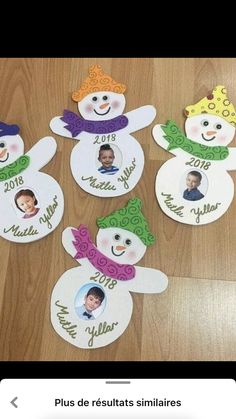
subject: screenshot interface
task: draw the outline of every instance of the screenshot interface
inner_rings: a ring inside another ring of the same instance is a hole
[[[235,419],[236,415],[235,403],[236,399],[236,382],[232,379],[9,379],[5,378],[0,383],[0,417],[6,419],[109,419],[122,419],[126,418],[135,419],[221,419]]]

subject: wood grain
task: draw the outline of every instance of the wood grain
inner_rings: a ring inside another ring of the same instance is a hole
[[[236,334],[235,329],[236,307],[236,198],[232,203],[226,214],[214,223],[199,227],[179,224],[162,213],[155,198],[154,183],[157,171],[171,155],[155,144],[150,129],[157,123],[172,118],[183,128],[184,124],[183,108],[203,97],[217,84],[226,85],[231,100],[236,106],[236,59],[206,58],[80,58],[65,59],[59,58],[5,59],[0,60],[0,83],[1,111],[0,120],[19,125],[26,152],[43,136],[53,135],[59,145],[54,159],[42,170],[54,177],[61,185],[65,198],[65,213],[62,221],[52,234],[37,242],[26,244],[10,243],[0,237],[0,268],[0,360],[190,360],[236,360]],[[157,240],[147,251],[139,265],[157,268],[166,273],[170,279],[169,288],[161,295],[133,294],[134,307],[132,319],[124,334],[116,341],[104,348],[88,350],[79,349],[66,342],[57,335],[51,325],[49,313],[51,290],[64,271],[78,265],[64,250],[61,243],[61,233],[68,225],[77,226],[81,223],[88,224],[94,240],[97,232],[96,218],[125,205],[128,199],[138,196],[143,200],[143,211]],[[75,182],[71,174],[69,163],[74,141],[51,134],[49,122],[55,115],[61,115],[64,108],[76,111],[76,105],[71,99],[71,93],[80,86],[87,74],[89,65],[100,63],[107,73],[127,85],[126,104],[127,111],[146,104],[153,104],[157,109],[157,116],[152,125],[133,134],[142,146],[145,154],[145,165],[143,175],[135,189],[123,197],[104,199],[88,195]],[[231,172],[234,184],[236,180],[236,173]],[[235,138],[230,146],[236,146]]]

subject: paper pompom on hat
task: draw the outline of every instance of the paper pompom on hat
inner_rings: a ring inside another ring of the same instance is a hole
[[[89,75],[82,84],[82,85],[78,91],[73,92],[72,98],[75,102],[79,102],[86,96],[91,93],[105,91],[109,91],[121,94],[123,94],[126,89],[125,85],[117,82],[110,77],[109,75],[105,74],[101,66],[99,65],[94,65],[89,68]]]
[[[155,240],[149,229],[148,224],[146,220],[141,211],[142,201],[138,198],[133,198],[135,199],[130,199],[125,207],[115,211],[109,215],[105,217],[101,217],[97,219],[97,224],[99,228],[106,228],[115,227],[130,231],[138,236],[146,246],[153,244]]]
[[[194,105],[190,105],[185,108],[185,115],[188,117],[206,113],[215,115],[223,118],[235,127],[236,127],[236,114],[235,109],[232,103],[228,100],[227,95],[227,89],[223,86],[217,86],[213,89],[212,94],[205,97],[195,104]]]

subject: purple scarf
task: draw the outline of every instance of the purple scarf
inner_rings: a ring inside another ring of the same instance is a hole
[[[63,127],[72,133],[72,137],[75,137],[83,131],[94,134],[108,134],[119,130],[125,128],[128,124],[128,119],[125,115],[121,115],[112,119],[103,121],[94,121],[83,119],[73,112],[68,110],[64,110],[63,117],[59,118],[63,121],[69,124]]]
[[[77,259],[88,258],[88,259],[94,267],[105,275],[110,276],[115,279],[122,280],[127,280],[131,279],[135,277],[135,267],[132,265],[120,264],[112,260],[106,256],[101,253],[96,247],[92,241],[89,234],[88,227],[82,224],[81,224],[79,228],[71,230],[75,239],[73,243],[77,252],[74,258]]]

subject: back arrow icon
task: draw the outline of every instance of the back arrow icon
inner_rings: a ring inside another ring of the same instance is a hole
[[[18,405],[15,404],[15,402],[18,398],[19,397],[15,397],[10,403],[16,408],[18,408]]]

